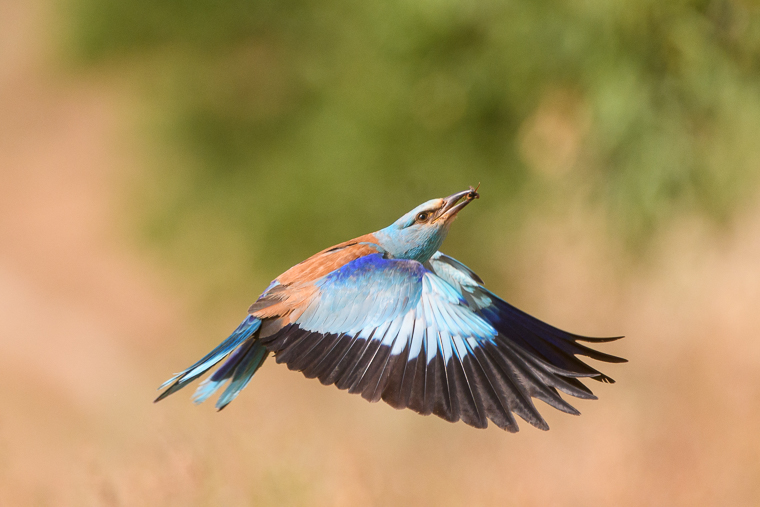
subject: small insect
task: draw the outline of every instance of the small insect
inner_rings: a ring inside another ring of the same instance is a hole
[[[468,194],[466,195],[466,199],[469,201],[480,198],[479,197],[479,195],[477,191],[479,189],[480,183],[478,183],[478,184],[474,189],[471,185],[469,188],[470,189]]]

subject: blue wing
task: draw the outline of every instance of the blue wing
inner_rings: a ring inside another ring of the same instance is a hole
[[[557,389],[582,398],[594,397],[589,392],[574,385],[575,377],[588,374],[557,366],[520,343],[503,336],[501,323],[488,313],[487,295],[470,289],[469,284],[480,286],[476,275],[452,259],[443,267],[440,257],[424,265],[414,261],[385,259],[378,253],[355,260],[317,281],[317,290],[303,313],[293,322],[262,341],[278,362],[311,378],[318,378],[325,385],[333,384],[374,402],[382,399],[397,408],[410,408],[422,414],[435,414],[450,421],[460,420],[477,427],[485,427],[489,419],[502,428],[512,431],[518,430],[513,412],[542,430],[548,427],[530,399],[536,397],[563,411],[578,413],[557,394]]]
[[[483,282],[474,272],[457,260],[438,252],[425,265],[459,290],[477,313],[487,320],[498,330],[501,339],[516,345],[531,356],[557,368],[561,382],[551,386],[567,394],[582,398],[596,399],[591,390],[578,380],[578,377],[588,377],[601,382],[614,383],[613,379],[578,359],[575,355],[581,355],[605,362],[617,363],[626,362],[625,359],[597,351],[577,342],[603,343],[616,340],[623,337],[595,338],[572,334],[554,327],[514,307],[483,287]],[[536,396],[551,404],[552,402],[542,396]]]
[[[623,337],[595,338],[572,334],[554,327],[514,307],[483,287],[483,282],[474,272],[457,260],[438,252],[426,264],[428,268],[456,288],[467,299],[474,311],[493,325],[504,339],[511,341],[525,350],[547,362],[573,374],[572,377],[590,377],[600,382],[614,383],[614,380],[578,359],[575,355],[581,355],[605,362],[618,363],[627,361],[622,358],[600,352],[577,342],[599,343],[613,341]],[[591,395],[591,391],[576,379],[569,379],[569,383]]]

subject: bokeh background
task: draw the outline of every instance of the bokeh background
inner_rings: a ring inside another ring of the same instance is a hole
[[[513,0],[505,1],[193,0],[0,0],[0,400],[0,506],[349,506],[366,505],[631,506],[760,505],[760,3],[754,0]],[[630,364],[603,367],[619,383],[591,386],[601,399],[574,403],[584,414],[577,418],[541,407],[552,431],[542,432],[524,423],[516,436],[492,427],[483,431],[374,404],[307,380],[269,360],[236,402],[222,412],[190,403],[188,389],[154,406],[155,387],[201,356],[231,331],[270,279],[317,250],[381,227],[422,201],[481,183],[482,197],[461,215],[444,248],[478,272],[493,290],[521,308],[564,329],[587,335],[628,335],[602,350],[629,358]]]

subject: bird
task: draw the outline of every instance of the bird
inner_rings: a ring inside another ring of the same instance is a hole
[[[532,401],[536,398],[561,411],[580,415],[559,393],[582,399],[598,399],[580,379],[587,378],[611,384],[614,380],[576,357],[581,356],[608,363],[623,363],[626,359],[601,352],[582,343],[599,344],[623,337],[596,338],[567,333],[521,311],[486,289],[480,277],[459,261],[438,251],[459,212],[480,196],[475,187],[445,197],[426,201],[384,228],[323,250],[277,276],[249,308],[247,316],[232,334],[199,361],[162,383],[156,403],[181,389],[217,365],[222,364],[196,388],[192,401],[200,404],[229,382],[215,404],[220,411],[235,399],[270,355],[289,369],[375,402],[382,400],[396,409],[408,408],[422,415],[433,414],[449,422],[461,421],[476,428],[487,428],[489,421],[509,432],[519,431],[516,415],[542,431],[550,428]]]

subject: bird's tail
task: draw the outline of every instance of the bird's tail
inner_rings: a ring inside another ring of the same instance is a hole
[[[217,371],[206,380],[200,384],[193,397],[196,403],[203,402],[229,380],[233,380],[217,401],[216,406],[220,410],[230,403],[247,384],[253,375],[263,363],[268,355],[266,348],[258,341],[257,332],[262,321],[252,316],[248,316],[232,334],[203,358],[185,370],[175,375],[159,387],[159,389],[168,388],[155,399],[156,403],[184,387],[220,362],[229,355],[227,359]]]

